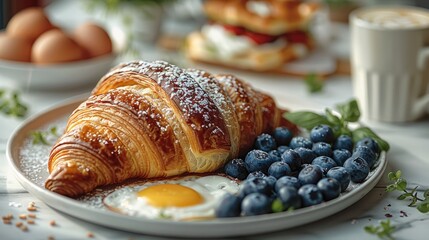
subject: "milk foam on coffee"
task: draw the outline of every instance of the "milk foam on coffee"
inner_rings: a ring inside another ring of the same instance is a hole
[[[374,9],[366,11],[361,12],[358,17],[363,20],[372,24],[380,27],[391,28],[409,28],[424,27],[429,26],[429,14],[423,12],[418,10],[414,10],[397,8],[393,8],[391,9]]]

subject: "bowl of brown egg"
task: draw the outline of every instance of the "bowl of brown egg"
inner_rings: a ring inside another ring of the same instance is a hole
[[[105,29],[99,24],[92,22],[86,22],[67,30],[53,24],[49,19],[42,8],[34,7],[22,10],[12,17],[4,30],[0,34],[0,77],[0,81],[8,79],[21,86],[31,89],[66,89],[84,86],[92,86],[114,65],[116,57],[111,38]]]

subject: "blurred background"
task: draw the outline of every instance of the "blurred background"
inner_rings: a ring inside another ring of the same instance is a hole
[[[342,21],[343,19],[340,15],[345,15],[343,9],[358,7],[356,6],[369,5],[394,4],[401,4],[417,6],[429,8],[429,1],[425,0],[323,0],[319,1],[330,5],[333,19]],[[4,28],[12,16],[21,10],[33,6],[46,6],[53,2],[70,1],[68,0],[0,0],[0,28]],[[169,1],[173,4],[169,4],[167,7],[174,11],[182,11],[181,14],[198,15],[201,10],[199,7],[202,0],[182,0],[178,1]],[[89,6],[94,3],[94,8],[103,8],[109,4],[113,5],[117,2],[133,2],[137,4],[148,2],[144,0],[122,0],[124,1],[116,0],[87,0]],[[190,6],[184,8],[179,6],[181,5]],[[190,4],[195,5],[195,6],[188,5]],[[95,5],[99,4],[99,6],[95,6]],[[342,11],[339,11],[340,7]],[[160,2],[165,2],[161,0]]]
[[[117,62],[133,59],[139,59],[152,60],[157,59],[166,60],[181,65],[178,61],[187,62],[183,55],[187,37],[190,33],[200,30],[204,24],[210,21],[203,11],[204,0],[76,0],[72,1],[66,0],[0,0],[0,29],[5,30],[10,19],[17,13],[28,7],[36,6],[43,7],[48,17],[55,26],[59,26],[66,30],[71,30],[87,21],[95,22],[104,28],[109,34],[112,39],[114,50],[118,55]],[[424,0],[310,0],[306,2],[317,2],[321,7],[311,24],[314,28],[315,33],[313,36],[323,51],[328,50],[329,54],[321,57],[307,58],[307,63],[289,64],[285,72],[294,74],[298,72],[301,77],[312,71],[324,75],[341,72],[350,75],[349,62],[349,45],[348,16],[351,11],[362,6],[370,6],[387,4],[404,5],[409,5],[429,8],[429,1]]]

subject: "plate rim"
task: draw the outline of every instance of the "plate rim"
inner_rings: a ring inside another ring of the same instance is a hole
[[[64,112],[62,117],[88,98],[81,95],[57,104],[43,111],[28,118],[15,129],[8,140],[6,148],[6,158],[17,180],[28,192],[56,210],[74,217],[103,226],[136,233],[170,237],[190,237],[194,238],[209,237],[234,237],[278,231],[310,223],[332,215],[341,211],[357,202],[374,188],[383,175],[387,165],[386,152],[381,152],[379,159],[379,163],[373,173],[366,181],[350,192],[330,201],[314,206],[298,209],[292,212],[271,213],[263,215],[210,220],[206,221],[185,222],[157,219],[145,219],[89,207],[76,200],[63,196],[40,187],[25,176],[19,167],[19,148],[17,144],[28,136],[29,131],[47,123],[44,119],[54,120],[59,118],[57,112]],[[50,116],[57,114],[57,118]],[[107,217],[110,221],[104,221]],[[315,211],[318,215],[314,216]]]

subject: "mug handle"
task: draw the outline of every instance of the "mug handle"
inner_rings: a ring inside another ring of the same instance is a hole
[[[428,91],[423,96],[419,98],[414,106],[412,113],[414,117],[419,117],[423,112],[429,113],[429,86],[426,87],[428,87]],[[425,69],[429,61],[429,47],[425,47],[420,50],[418,58],[418,65],[419,69]]]

